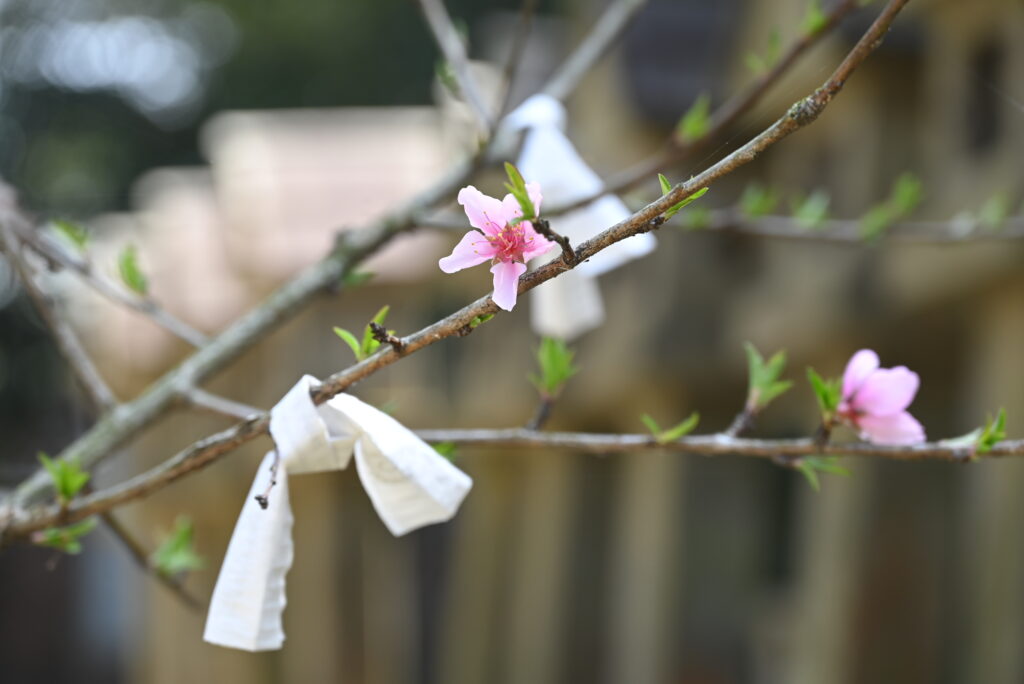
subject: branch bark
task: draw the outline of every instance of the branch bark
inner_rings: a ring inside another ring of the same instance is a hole
[[[53,305],[36,281],[36,274],[32,265],[21,253],[21,245],[6,221],[9,217],[0,217],[0,238],[13,266],[18,274],[24,288],[38,313],[51,332],[55,344],[89,399],[100,414],[107,412],[117,405],[117,399],[96,368],[71,325],[54,309]]]
[[[442,0],[419,0],[420,6],[437,43],[453,71],[461,91],[472,111],[485,138],[490,134],[490,117],[482,95],[470,70],[464,44],[445,7]]]
[[[785,53],[769,71],[754,79],[748,87],[723,104],[712,113],[708,132],[698,140],[690,142],[682,141],[673,133],[660,151],[608,179],[599,192],[565,205],[552,207],[544,212],[550,218],[587,205],[606,195],[623,192],[652,177],[667,166],[676,164],[705,148],[712,141],[719,138],[744,114],[753,108],[761,99],[792,67],[805,52],[833,30],[848,15],[860,5],[859,0],[843,0],[829,12],[827,20],[822,29],[812,34],[803,34],[792,43]]]
[[[172,315],[151,298],[138,295],[97,274],[91,262],[71,252],[45,233],[33,228],[26,218],[18,217],[13,222],[12,228],[21,240],[27,244],[43,258],[75,273],[88,285],[101,295],[115,303],[137,311],[149,317],[158,325],[177,337],[195,347],[202,347],[208,340],[205,335]]]
[[[890,0],[875,21],[825,83],[813,93],[793,105],[783,117],[735,152],[695,177],[674,187],[670,192],[633,215],[578,246],[576,252],[581,262],[629,236],[651,230],[665,211],[702,188],[751,161],[771,146],[815,120],[841,89],[851,74],[879,44],[898,13],[909,0]],[[74,502],[68,510],[71,519],[79,519],[151,492],[209,463],[240,445],[268,433],[269,417],[264,413],[196,443],[150,471],[117,486]],[[477,316],[497,312],[497,307],[488,295],[445,318],[401,340],[402,354],[389,347],[383,348],[368,359],[332,375],[310,392],[314,402],[320,404],[361,380],[398,360],[447,337],[464,336]],[[8,504],[7,510],[0,513],[0,538],[5,539],[47,526],[40,522],[52,519],[53,506],[27,511],[20,506]],[[556,260],[522,277],[518,286],[521,294],[569,269],[567,265]],[[18,489],[21,493],[45,491],[44,475],[32,490],[27,484]],[[276,315],[285,315],[275,307]]]

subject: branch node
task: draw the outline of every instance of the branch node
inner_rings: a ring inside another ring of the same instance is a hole
[[[400,354],[404,352],[405,348],[405,344],[402,339],[392,334],[383,326],[375,322],[370,322],[369,326],[372,332],[373,339],[383,344],[389,344],[396,353]]]
[[[561,247],[562,253],[562,261],[570,268],[576,265],[579,260],[568,238],[552,230],[548,221],[544,219],[535,219],[531,222],[537,232],[550,240],[554,241]]]

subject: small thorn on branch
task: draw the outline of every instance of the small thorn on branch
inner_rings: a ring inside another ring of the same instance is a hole
[[[405,343],[398,337],[392,334],[383,326],[375,322],[370,322],[369,325],[374,339],[383,344],[389,344],[395,352],[400,354],[404,351]]]
[[[570,267],[575,266],[578,262],[578,258],[568,238],[552,230],[548,221],[543,219],[536,219],[531,222],[536,232],[555,242],[561,247],[562,253],[562,259],[565,264]]]

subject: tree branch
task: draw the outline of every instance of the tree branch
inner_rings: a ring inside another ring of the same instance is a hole
[[[52,238],[41,231],[33,229],[25,219],[15,220],[12,227],[20,239],[45,259],[75,273],[94,290],[114,303],[133,309],[149,317],[158,325],[177,337],[195,347],[202,347],[207,341],[207,336],[170,314],[150,297],[144,297],[129,291],[97,273],[91,262],[71,252]]]
[[[264,334],[288,320],[315,296],[326,290],[338,288],[343,275],[396,236],[415,227],[424,210],[449,199],[460,186],[489,161],[493,148],[493,138],[491,143],[449,170],[437,183],[404,206],[362,228],[344,233],[335,249],[323,259],[274,291],[264,302],[247,313],[174,369],[166,373],[139,397],[119,407],[115,414],[101,420],[60,454],[59,459],[78,458],[85,468],[90,468],[169,409],[190,388],[196,386],[239,356]],[[49,480],[44,471],[38,470],[0,504],[0,520],[4,509],[19,511],[49,491]],[[594,40],[587,38],[569,59],[574,59],[578,53],[592,51]],[[567,97],[578,81],[564,81],[557,89]]]
[[[647,0],[615,0],[602,15],[583,41],[552,76],[547,84],[540,92],[562,101],[573,91],[582,79],[615,43],[637,12],[645,5]]]
[[[263,413],[260,409],[211,393],[197,387],[191,387],[183,393],[183,399],[192,406],[219,415],[235,418],[244,419]]]
[[[522,0],[518,23],[502,73],[505,90],[494,118],[495,127],[509,110],[514,85],[521,66],[525,48],[527,44],[534,14],[536,8],[537,0]]]
[[[191,610],[198,611],[204,607],[203,603],[186,590],[182,583],[156,570],[149,561],[149,555],[141,544],[131,534],[110,511],[100,512],[100,517],[108,529],[117,539],[129,554],[139,569],[157,581],[166,588],[184,605]]]
[[[460,446],[494,448],[556,448],[600,454],[642,451],[658,449],[698,455],[717,456],[730,455],[773,459],[779,457],[794,459],[806,456],[828,455],[870,457],[891,460],[915,461],[934,460],[958,462],[1001,457],[1024,456],[1024,440],[1008,440],[997,443],[989,452],[975,454],[970,447],[946,445],[942,441],[903,446],[883,446],[862,442],[822,444],[814,438],[790,439],[754,439],[730,436],[724,432],[710,435],[695,435],[660,444],[650,434],[618,434],[543,432],[520,428],[499,430],[421,430],[416,433],[427,442],[452,442]]]
[[[666,167],[678,163],[705,148],[711,141],[719,138],[744,114],[755,106],[774,84],[780,80],[806,51],[832,30],[849,14],[859,6],[859,0],[842,0],[829,12],[827,20],[822,29],[812,34],[803,34],[794,41],[772,68],[751,82],[749,86],[726,102],[712,113],[707,133],[697,140],[691,141],[680,140],[674,131],[662,149],[647,159],[643,160],[608,179],[600,191],[567,204],[546,209],[545,214],[550,217],[556,216],[587,205],[608,194],[621,193],[652,177]]]
[[[451,66],[462,93],[474,114],[484,138],[490,135],[490,117],[477,84],[471,73],[464,44],[445,7],[442,0],[419,0],[420,7],[439,46],[447,61]]]
[[[0,236],[6,252],[36,310],[52,334],[55,344],[94,407],[101,413],[105,413],[117,405],[117,399],[96,368],[71,325],[55,311],[52,304],[37,283],[34,268],[20,252],[21,246],[7,222],[9,211],[0,219]]]
[[[890,0],[879,16],[827,81],[812,94],[793,105],[784,116],[742,147],[700,174],[674,187],[670,192],[630,217],[578,246],[576,251],[581,262],[611,245],[635,234],[648,231],[665,211],[697,191],[754,159],[771,146],[815,120],[840,90],[850,75],[880,43],[895,17],[908,0]],[[265,413],[250,418],[227,430],[199,441],[150,471],[101,493],[73,502],[67,513],[78,519],[151,492],[231,451],[240,445],[268,433],[269,417]],[[332,375],[310,392],[314,403],[321,404],[350,386],[402,358],[447,337],[462,336],[476,317],[497,312],[497,307],[488,295],[445,318],[403,339],[403,351],[400,355],[391,347],[383,348],[367,359]],[[53,515],[53,506],[25,512],[16,502],[0,513],[0,540],[47,526],[38,522]],[[552,262],[520,278],[519,293],[527,291],[567,270],[567,266],[559,262]],[[34,491],[45,489],[45,480]],[[18,490],[25,491],[28,482]]]

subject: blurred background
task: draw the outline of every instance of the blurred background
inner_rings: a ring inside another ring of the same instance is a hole
[[[281,652],[248,655],[201,642],[205,611],[191,611],[137,569],[105,529],[91,534],[78,557],[21,545],[0,553],[0,680],[7,682],[677,682],[681,683],[1024,682],[1024,461],[920,465],[847,459],[850,478],[826,476],[817,493],[796,473],[758,460],[649,453],[609,456],[463,448],[456,461],[476,482],[455,520],[393,539],[377,518],[353,471],[292,478],[296,558],[288,578],[287,641]],[[80,220],[94,233],[93,258],[112,274],[122,246],[135,243],[155,297],[176,315],[213,334],[328,249],[338,228],[355,228],[426,187],[467,150],[465,112],[438,77],[440,57],[416,5],[405,0],[145,0],[1,0],[0,5],[0,172],[39,217]],[[1024,408],[1024,249],[1015,241],[929,246],[789,241],[664,227],[655,253],[601,279],[609,322],[575,342],[580,369],[554,411],[549,428],[601,432],[641,432],[640,412],[670,424],[699,409],[704,431],[723,429],[742,406],[746,389],[744,340],[767,352],[787,348],[795,387],[763,414],[753,434],[774,437],[811,435],[816,426],[814,399],[803,378],[806,365],[834,377],[857,348],[874,347],[886,366],[906,364],[923,378],[913,410],[934,440],[963,434],[1005,405],[1012,435]],[[822,190],[835,217],[858,218],[907,170],[922,179],[925,200],[915,214],[969,229],[994,196],[1017,215],[1024,189],[1024,5],[1008,0],[915,0],[821,119],[713,188],[702,204],[732,207],[753,182],[773,189],[785,214],[791,199]],[[751,81],[751,58],[797,37],[805,0],[650,0],[613,51],[569,98],[569,136],[599,173],[618,171],[658,150],[682,113],[705,91],[716,105]],[[458,237],[420,230],[397,241],[368,266],[378,277],[356,291],[322,298],[207,385],[220,394],[267,409],[305,372],[322,377],[353,361],[331,326],[359,330],[382,304],[391,304],[390,328],[411,332],[459,308],[491,288],[483,268],[445,277],[434,265]],[[415,428],[516,426],[532,416],[537,396],[527,379],[537,342],[524,303],[462,339],[435,344],[358,386],[355,393]],[[10,487],[34,469],[36,451],[55,453],[89,426],[91,413],[6,263],[0,260],[0,478]],[[206,566],[188,577],[188,588],[206,600],[266,440],[119,512],[126,526],[153,548],[182,513],[191,517]],[[51,281],[117,395],[130,399],[189,351],[145,318],[109,305],[59,273]],[[746,141],[825,79],[878,11],[878,2],[848,18],[709,151],[665,173],[686,178]],[[605,2],[540,2],[512,99],[514,104],[541,84],[599,16]],[[495,94],[518,14],[518,2],[449,1],[484,87]],[[183,410],[169,415],[96,472],[98,486],[139,472],[229,421]],[[659,194],[654,178],[624,198],[636,207]],[[490,195],[502,193],[499,176],[483,174],[474,183]]]

